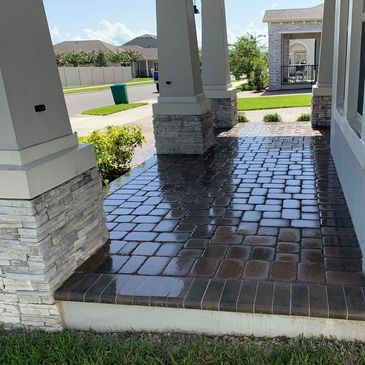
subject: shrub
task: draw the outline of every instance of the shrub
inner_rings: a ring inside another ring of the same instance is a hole
[[[298,122],[307,122],[311,120],[311,115],[308,113],[303,113],[305,114],[301,114],[297,119]]]
[[[94,131],[86,137],[80,137],[80,143],[91,144],[94,146],[95,150],[97,163],[104,186],[117,178],[122,175],[130,169],[130,165],[136,147],[141,147],[144,140],[141,128],[136,126],[132,127],[126,126],[121,127],[117,126],[107,126],[105,131]]]
[[[249,120],[247,116],[244,112],[240,112],[242,113],[238,113],[238,122],[241,123],[245,123],[249,122]]]
[[[263,119],[265,123],[266,122],[282,122],[282,117],[277,113],[268,113],[270,114],[266,114]]]
[[[244,83],[237,87],[237,91],[253,91],[254,89],[254,87],[250,84],[252,83]]]
[[[250,80],[250,82],[254,90],[259,91],[263,90],[264,89],[268,86],[268,79],[269,81],[268,72],[268,64],[266,56],[263,55],[253,61],[253,71]]]

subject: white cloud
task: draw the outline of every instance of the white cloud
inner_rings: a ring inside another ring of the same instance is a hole
[[[228,27],[228,40],[230,44],[235,43],[239,37],[240,37],[248,33],[253,34],[260,36],[266,36],[264,37],[263,37],[263,41],[266,45],[267,43],[267,28],[265,27],[260,28],[256,26],[256,24],[252,22],[245,27],[235,24]]]
[[[59,27],[51,27],[50,30],[50,32],[53,43],[60,42],[61,42],[65,39],[64,38],[61,34],[58,28]]]
[[[276,2],[271,4],[271,8],[278,8],[279,6],[280,5]]]
[[[118,22],[113,23],[107,20],[103,20],[99,23],[102,28],[96,29],[89,29],[91,28],[84,29],[86,39],[96,39],[104,41],[112,44],[119,45],[136,37],[145,33],[148,33],[148,31],[141,31],[135,32],[128,28],[122,23]]]
[[[53,43],[57,43],[66,40],[99,40],[116,45],[120,45],[140,35],[152,32],[146,31],[141,31],[135,32],[122,23],[118,22],[114,22],[114,23],[104,19],[99,23],[99,27],[95,29],[89,28],[83,29],[83,34],[79,35],[72,34],[68,32],[63,34],[57,27],[51,27],[50,31]]]

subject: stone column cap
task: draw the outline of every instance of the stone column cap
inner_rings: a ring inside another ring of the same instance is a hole
[[[0,199],[32,199],[56,187],[82,173],[96,166],[94,148],[90,145],[77,145],[77,146],[54,154],[28,164],[19,166],[15,165],[0,165]]]
[[[226,85],[228,86],[216,86],[218,87],[212,86],[204,86],[204,91],[208,99],[228,99],[237,98],[237,92],[235,88],[231,85]]]
[[[313,96],[332,96],[332,91],[333,93],[332,86],[331,84],[324,85],[326,84],[317,84],[312,87]]]
[[[204,93],[191,97],[158,97],[158,103],[153,104],[153,112],[154,116],[159,115],[201,115],[205,113],[210,110],[210,103],[207,99],[205,93]]]

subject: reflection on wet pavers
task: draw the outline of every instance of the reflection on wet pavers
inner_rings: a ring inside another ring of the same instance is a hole
[[[308,123],[249,123],[220,134],[215,147],[202,156],[159,156],[125,178],[113,184],[104,204],[111,240],[83,265],[56,293],[56,299],[72,300],[74,292],[84,291],[75,297],[87,301],[172,306],[194,308],[347,318],[362,318],[365,314],[363,288],[365,278],[362,272],[362,256],[329,148],[329,135],[325,132],[312,131]]]

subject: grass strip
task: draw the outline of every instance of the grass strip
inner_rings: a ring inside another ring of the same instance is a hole
[[[152,365],[156,364],[191,365],[223,364],[230,365],[282,365],[286,364],[315,365],[342,365],[347,364],[356,365],[365,364],[365,345],[360,343],[345,342],[327,339],[283,338],[270,339],[247,337],[233,337],[227,336],[220,338],[197,336],[165,334],[98,334],[90,332],[82,333],[67,331],[60,333],[53,333],[18,331],[8,332],[0,331],[0,364],[15,365],[38,365],[42,364],[73,365],[102,365],[106,364],[111,365]]]
[[[100,91],[109,90],[110,88],[110,84],[106,84],[108,85],[83,85],[67,86],[63,87],[63,91],[65,95],[72,94],[80,93],[84,93]],[[130,87],[153,84],[154,82],[152,78],[136,78],[129,81],[131,82],[125,83]]]
[[[147,105],[147,103],[132,103],[128,104],[122,104],[105,106],[88,110],[85,111],[80,114],[86,115],[101,116],[106,116],[124,111],[136,108]]]
[[[238,110],[241,111],[263,110],[270,109],[288,108],[299,107],[307,107],[311,106],[312,98],[312,94],[302,94],[298,95],[271,96],[269,96],[242,98],[238,98]]]

